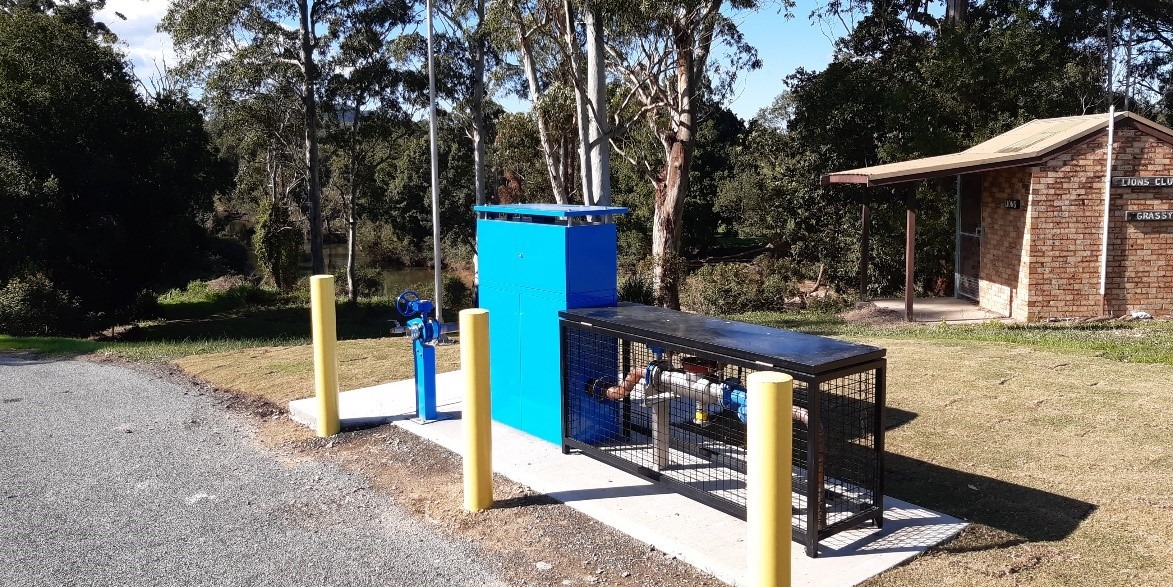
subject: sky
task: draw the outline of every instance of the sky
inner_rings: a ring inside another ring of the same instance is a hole
[[[832,30],[808,20],[807,16],[820,0],[799,0],[791,20],[778,13],[776,8],[768,7],[756,13],[741,13],[733,15],[749,43],[757,48],[763,65],[762,69],[741,74],[738,84],[738,90],[729,107],[743,119],[750,119],[762,108],[768,106],[784,88],[781,80],[799,67],[816,70],[823,68],[831,60],[833,39],[842,30]],[[155,76],[158,64],[175,64],[176,58],[168,36],[154,29],[166,11],[169,0],[107,0],[106,6],[98,15],[98,19],[106,23],[119,38],[122,49],[131,61],[138,76],[150,87],[149,79]],[[126,16],[126,21],[116,17],[116,12]],[[498,97],[503,103],[509,100]]]

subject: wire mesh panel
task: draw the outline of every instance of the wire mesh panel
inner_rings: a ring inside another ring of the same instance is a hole
[[[746,422],[752,415],[752,399],[745,386],[749,373],[773,366],[727,354],[623,332],[595,324],[566,320],[562,321],[563,379],[565,449],[575,448],[618,467],[665,484],[686,495],[744,519],[746,515]],[[792,510],[796,540],[806,543],[809,556],[815,556],[819,539],[870,520],[878,525],[882,517],[882,360],[816,376],[786,370],[794,377]]]

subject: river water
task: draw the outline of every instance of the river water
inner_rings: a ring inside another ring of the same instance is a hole
[[[397,296],[405,290],[418,287],[422,284],[432,284],[434,280],[434,274],[432,268],[420,267],[406,267],[401,269],[380,271],[381,283],[380,289],[374,293],[383,296]],[[338,274],[344,272],[347,260],[347,245],[343,243],[323,244],[323,254],[327,273]],[[303,268],[308,271],[310,267],[309,251],[307,246],[302,261]],[[357,252],[356,264],[361,267],[365,260],[361,252]]]

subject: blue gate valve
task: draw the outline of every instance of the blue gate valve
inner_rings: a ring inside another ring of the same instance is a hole
[[[440,420],[436,405],[436,371],[435,348],[436,344],[445,340],[445,334],[455,331],[454,325],[447,325],[428,315],[436,308],[430,300],[421,299],[414,291],[403,291],[396,300],[396,309],[402,316],[411,318],[406,322],[406,328],[399,327],[397,322],[391,332],[407,334],[413,342],[416,392],[416,414],[418,422],[425,423]]]

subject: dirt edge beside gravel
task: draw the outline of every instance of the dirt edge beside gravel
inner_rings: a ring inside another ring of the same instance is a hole
[[[219,388],[186,373],[171,363],[118,363],[211,396],[221,408],[241,416],[257,429],[257,443],[280,459],[295,461],[311,459],[329,462],[362,476],[374,489],[395,500],[408,513],[454,539],[465,541],[481,551],[510,585],[721,586],[725,583],[648,545],[634,539],[540,493],[500,475],[494,475],[495,506],[488,511],[471,514],[463,511],[460,456],[393,425],[342,433],[330,438],[316,438],[312,432],[289,419],[286,407],[259,398]]]

